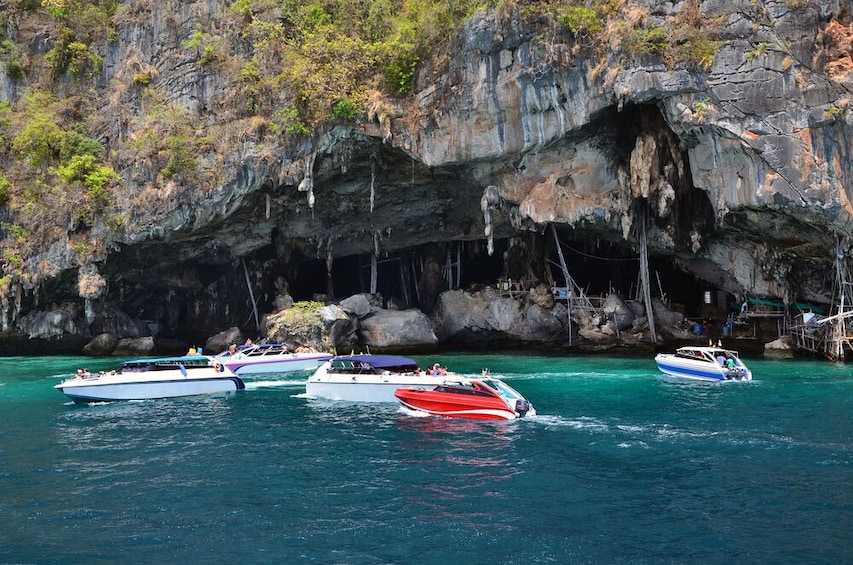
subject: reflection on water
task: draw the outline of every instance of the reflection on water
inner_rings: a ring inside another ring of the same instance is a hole
[[[400,479],[405,481],[407,503],[417,510],[416,517],[427,522],[457,523],[466,528],[490,527],[509,530],[514,519],[512,503],[508,494],[512,480],[523,474],[524,468],[514,444],[519,433],[518,421],[508,422],[435,417],[415,418],[398,412],[395,422],[399,437],[395,451],[400,453],[400,467],[410,470]],[[486,500],[507,497],[505,507]]]

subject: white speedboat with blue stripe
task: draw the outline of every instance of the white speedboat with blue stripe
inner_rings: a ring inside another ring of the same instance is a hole
[[[243,380],[210,356],[189,355],[181,357],[131,360],[123,363],[118,370],[90,374],[79,371],[77,376],[65,380],[54,387],[78,403],[101,401],[139,400],[177,397],[234,391],[246,388]]]
[[[284,343],[263,343],[233,347],[215,357],[235,374],[240,375],[276,373],[303,371],[312,371],[333,357],[330,353],[319,352],[309,348],[297,347]]]
[[[740,380],[752,380],[752,373],[740,358],[736,351],[716,347],[686,346],[677,349],[675,353],[660,353],[654,358],[660,371],[668,376],[686,379],[709,381]]]

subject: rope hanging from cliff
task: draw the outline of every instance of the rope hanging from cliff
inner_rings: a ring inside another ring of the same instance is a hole
[[[644,208],[640,213],[641,217],[639,239],[638,243],[640,258],[640,273],[642,282],[644,302],[649,328],[650,337],[653,343],[657,343],[657,339],[653,307],[652,303],[649,271],[648,254],[647,229],[647,214]]]
[[[254,296],[253,290],[251,286],[250,278],[247,266],[244,258],[241,258],[241,261],[243,268],[248,290],[251,302],[256,325],[256,330],[260,331],[260,325],[258,312],[257,307],[257,303]]]
[[[587,258],[611,262],[635,262],[639,260],[637,257],[619,258],[599,256],[590,254],[579,250],[567,244],[563,244],[566,248],[579,255]]]

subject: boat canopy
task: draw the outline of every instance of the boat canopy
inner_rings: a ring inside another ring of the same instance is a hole
[[[333,363],[341,362],[362,363],[366,363],[380,369],[385,369],[398,367],[417,366],[417,363],[412,359],[406,357],[393,355],[377,355],[367,354],[365,355],[357,355],[339,356],[332,359]]]

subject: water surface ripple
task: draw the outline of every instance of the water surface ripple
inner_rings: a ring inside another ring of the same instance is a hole
[[[0,516],[0,563],[230,562],[343,563],[853,563],[853,467],[853,379],[847,367],[819,362],[750,360],[756,381],[715,385],[673,383],[660,378],[650,358],[455,354],[439,356],[442,363],[473,376],[486,366],[530,398],[540,415],[509,423],[414,417],[391,405],[361,405],[306,398],[302,379],[285,376],[259,379],[237,393],[169,400],[73,405],[51,386],[77,366],[107,363],[83,358],[6,358],[11,368],[0,377]]]

